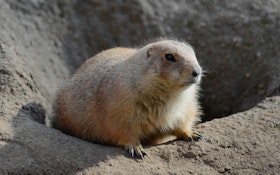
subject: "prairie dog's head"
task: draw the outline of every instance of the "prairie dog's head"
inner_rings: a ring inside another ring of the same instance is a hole
[[[192,84],[199,83],[202,75],[202,70],[199,64],[195,55],[194,51],[190,45],[184,43],[171,40],[165,40],[149,44],[146,48],[147,60],[149,60],[151,66],[149,71],[153,70],[154,74],[165,81],[174,86],[181,87],[188,86]]]

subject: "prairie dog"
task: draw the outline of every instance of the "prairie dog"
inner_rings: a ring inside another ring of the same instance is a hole
[[[201,78],[202,70],[196,58],[194,51],[190,45],[186,43],[170,40],[161,40],[147,45],[139,49],[123,48],[115,48],[103,51],[86,61],[58,92],[54,108],[56,117],[53,122],[54,127],[59,129],[68,134],[87,140],[100,143],[120,146],[124,146],[128,152],[132,157],[136,156],[142,158],[146,154],[140,143],[151,144],[160,144],[174,139],[193,140],[201,139],[201,135],[193,131],[193,126],[199,119],[200,111],[200,107],[198,103],[197,93],[199,84]]]

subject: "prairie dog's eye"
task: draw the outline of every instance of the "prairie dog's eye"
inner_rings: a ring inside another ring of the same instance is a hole
[[[169,61],[174,62],[176,62],[176,60],[172,54],[165,54],[165,58]]]

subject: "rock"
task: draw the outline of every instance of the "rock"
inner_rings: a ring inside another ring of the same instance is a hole
[[[277,174],[280,169],[280,141],[280,92],[279,70],[280,66],[279,52],[280,42],[279,22],[280,16],[280,4],[277,0],[261,1],[253,0],[249,2],[239,0],[222,2],[218,1],[171,1],[133,0],[126,3],[117,0],[112,3],[108,1],[86,0],[82,3],[76,0],[45,1],[41,0],[23,1],[15,1],[1,0],[0,5],[0,174],[122,174],[126,173],[143,174],[212,174]],[[180,141],[145,148],[150,157],[140,161],[129,158],[122,148],[106,146],[87,142],[64,134],[48,126],[51,114],[51,108],[56,89],[84,60],[104,49],[116,46],[125,46],[134,47],[146,40],[162,36],[173,37],[190,42],[195,48],[199,60],[207,71],[202,86],[202,103],[206,114],[204,121],[236,113],[227,117],[199,124],[197,129],[206,137],[203,141],[192,143]]]

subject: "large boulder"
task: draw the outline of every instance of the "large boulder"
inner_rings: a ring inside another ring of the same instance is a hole
[[[275,174],[279,173],[280,125],[280,100],[279,96],[280,86],[280,31],[278,30],[280,21],[280,4],[277,0],[261,1],[256,0],[246,1],[169,1],[135,0],[124,3],[120,0],[113,3],[108,1],[86,0],[82,2],[77,0],[43,1],[44,0],[18,1],[1,0],[0,5],[0,174],[90,174],[94,173],[119,174],[127,173],[150,174],[184,173],[209,174],[225,173],[232,174]],[[145,148],[150,156],[142,162],[128,158],[123,149],[90,143],[64,134],[48,126],[52,108],[52,100],[59,85],[86,59],[104,49],[116,46],[127,46],[132,47],[154,38],[162,36],[186,40],[194,46],[198,58],[206,71],[202,86],[202,102],[205,113],[204,121],[242,111],[246,111],[201,124],[197,127],[205,135],[205,140],[194,144],[181,141],[177,141],[167,144]]]

